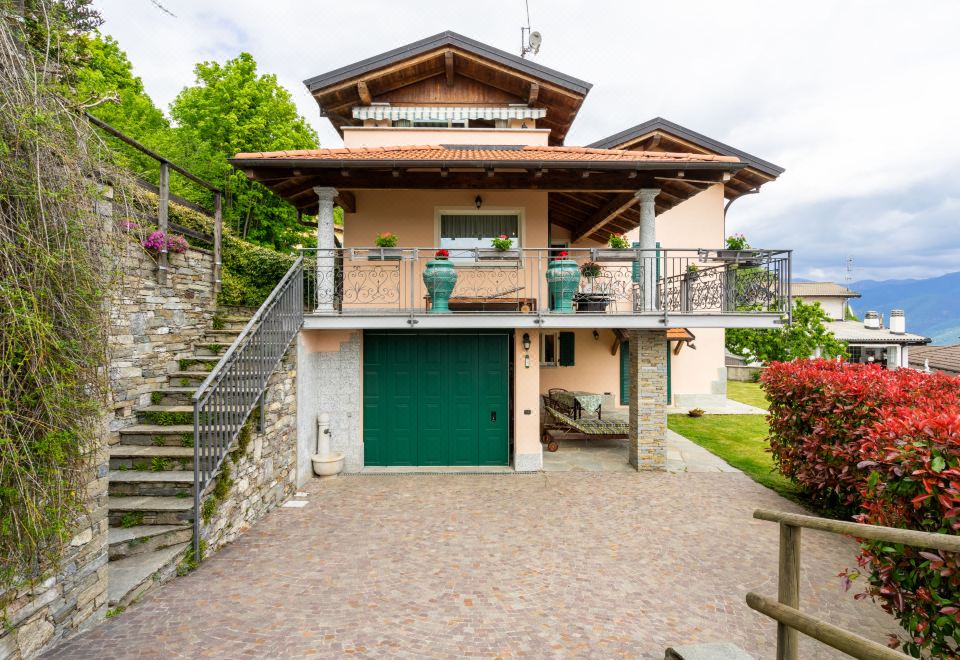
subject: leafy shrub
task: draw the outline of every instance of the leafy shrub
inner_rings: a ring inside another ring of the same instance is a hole
[[[704,409],[698,408],[693,408],[688,411],[688,416],[690,417],[697,418],[702,417],[705,413]]]
[[[875,365],[853,365],[821,360],[771,364],[761,379],[770,401],[770,444],[780,471],[799,485],[816,503],[868,524],[954,535],[960,528],[960,378],[909,370],[887,371]],[[857,597],[872,596],[897,619],[908,634],[904,639],[892,635],[891,644],[916,657],[960,658],[960,558],[954,553],[928,551],[888,542],[864,541],[858,559],[860,570],[841,572],[847,582],[864,572],[868,589]]]
[[[375,246],[383,248],[392,248],[398,246],[399,239],[397,235],[391,232],[380,232],[375,238]]]
[[[627,235],[611,234],[608,239],[608,246],[614,249],[630,249],[630,242],[626,236]]]
[[[782,474],[794,481],[808,498],[824,510],[846,519],[860,511],[861,497],[860,486],[869,473],[859,465],[863,459],[864,444],[870,437],[872,425],[884,419],[898,405],[916,406],[929,401],[956,405],[960,391],[960,380],[939,374],[925,374],[911,370],[887,371],[876,365],[862,365],[823,360],[799,360],[788,363],[773,363],[764,372],[761,383],[770,401],[770,443],[774,460]]]

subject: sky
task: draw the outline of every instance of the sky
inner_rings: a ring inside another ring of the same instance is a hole
[[[753,0],[664,2],[649,0],[529,0],[532,27],[543,34],[543,46],[533,61],[594,84],[565,142],[569,145],[585,145],[658,115],[786,168],[780,179],[733,203],[727,216],[727,233],[744,232],[753,246],[795,249],[794,276],[835,281],[927,277],[960,270],[960,87],[960,2],[945,0],[914,2],[879,0]],[[521,26],[527,22],[523,0],[488,0],[470,3],[427,0],[354,0],[345,3],[314,0],[94,0],[105,20],[101,30],[117,39],[156,104],[165,110],[183,87],[194,82],[193,65],[206,60],[224,61],[245,50],[254,56],[262,72],[275,73],[328,148],[342,143],[302,84],[302,80],[448,29],[519,55]]]

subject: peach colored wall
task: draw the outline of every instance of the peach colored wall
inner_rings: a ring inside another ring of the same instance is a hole
[[[326,331],[306,331],[302,332],[303,346],[308,353],[325,352],[336,352],[340,350],[342,344],[350,340],[355,331],[349,330],[330,330]]]
[[[539,331],[519,329],[515,332],[514,351],[515,358],[514,375],[514,456],[540,456],[542,451],[540,440],[539,398],[540,386],[539,381],[541,372],[539,368]],[[524,332],[528,333],[531,339],[530,358],[530,368],[525,367],[522,339]],[[523,463],[535,465],[541,459],[520,459]],[[529,410],[531,415],[524,414],[524,410]]]
[[[547,146],[550,132],[546,129],[526,129],[438,128],[434,129],[418,128],[365,127],[343,127],[344,146],[348,148],[361,147],[455,144],[522,145]]]
[[[718,248],[724,245],[723,185],[717,184],[659,216],[657,220],[656,236],[662,248]],[[551,387],[612,393],[619,404],[620,357],[610,355],[612,332],[601,330],[601,341],[594,342],[591,330],[576,331],[576,367],[543,368],[540,376],[541,392],[545,392]],[[696,350],[684,347],[679,355],[671,357],[672,394],[714,394],[723,387],[724,343],[724,331],[720,329],[694,329]],[[554,226],[550,235],[553,243],[569,239],[569,231]],[[576,243],[573,247],[593,247],[596,243],[585,239]],[[631,242],[638,240],[639,229],[628,233]]]
[[[541,393],[546,394],[550,388],[559,388],[611,394],[619,408],[619,371],[620,357],[611,355],[611,348],[614,342],[615,336],[612,330],[599,329],[600,340],[593,339],[593,329],[567,330],[575,332],[574,367],[541,367],[539,380]],[[539,352],[535,355],[530,353],[539,363]]]

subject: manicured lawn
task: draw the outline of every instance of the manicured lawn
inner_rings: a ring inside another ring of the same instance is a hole
[[[762,415],[708,415],[698,418],[678,414],[668,416],[668,427],[728,462],[732,466],[738,468],[759,483],[791,499],[796,499],[796,490],[790,481],[775,471],[771,454],[766,451],[767,422]]]
[[[769,403],[763,391],[758,383],[734,381],[727,381],[727,398],[766,410],[768,407]]]

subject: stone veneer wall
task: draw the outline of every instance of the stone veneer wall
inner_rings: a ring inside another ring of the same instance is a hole
[[[108,556],[107,479],[109,458],[107,451],[105,420],[100,442],[89,471],[88,492],[88,512],[79,523],[75,535],[68,545],[60,571],[34,587],[21,589],[14,594],[0,592],[0,602],[12,598],[5,606],[0,624],[0,659],[31,658],[61,640],[93,627],[104,618],[107,606],[107,568]]]
[[[345,472],[359,472],[363,467],[361,370],[362,350],[362,331],[305,331],[300,333],[300,385],[299,458],[298,483],[302,485],[312,477],[312,466],[310,458],[316,451],[318,413],[325,412],[330,415],[331,451],[343,453]],[[320,340],[319,351],[317,338],[322,335],[337,339]]]
[[[156,262],[132,239],[127,245],[120,262],[122,277],[111,306],[110,365],[110,379],[115,417],[111,424],[111,431],[136,423],[135,408],[150,404],[150,393],[159,384],[166,382],[168,372],[177,370],[177,360],[190,356],[193,346],[211,325],[217,307],[212,282],[212,255],[204,250],[190,249],[185,254],[169,254],[168,284],[163,286],[157,284]]]
[[[219,504],[209,523],[203,525],[200,536],[207,542],[206,555],[210,554],[220,547],[233,541],[264,515],[281,504],[293,494],[297,483],[297,348],[296,339],[271,377],[265,397],[265,420],[263,432],[258,432],[254,422],[247,449],[234,460],[228,458],[233,484],[226,498]]]
[[[629,360],[630,385],[629,438],[630,442],[629,462],[639,470],[664,470],[666,466],[666,395],[667,385],[666,352],[666,332],[662,330],[630,330],[630,343]]]

